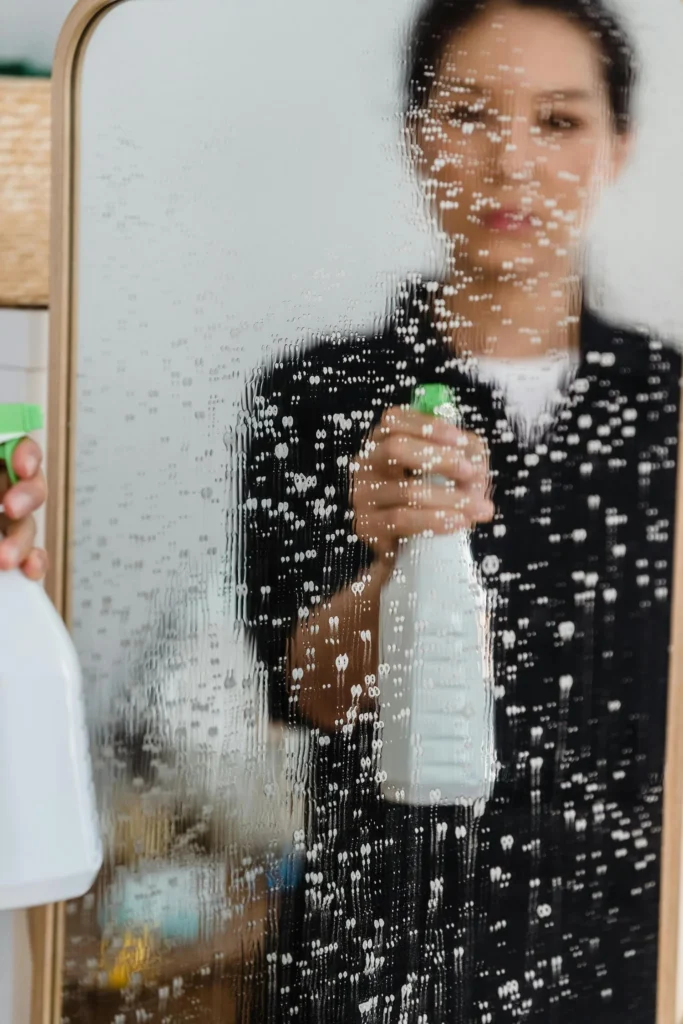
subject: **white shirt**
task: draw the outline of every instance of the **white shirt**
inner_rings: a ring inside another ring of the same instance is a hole
[[[468,366],[472,376],[502,392],[508,420],[522,443],[528,445],[537,442],[552,424],[558,409],[564,400],[568,388],[578,368],[579,356],[577,350],[548,354],[533,358],[519,358],[479,357]]]

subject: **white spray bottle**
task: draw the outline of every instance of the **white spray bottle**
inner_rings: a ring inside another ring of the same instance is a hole
[[[451,535],[412,538],[401,547],[391,576],[382,590],[380,609],[380,697],[383,726],[381,760],[383,794],[389,801],[410,804],[476,804],[490,797],[496,771],[492,659],[489,635],[489,602],[472,555],[469,529]],[[440,416],[459,426],[462,420],[453,393],[442,383],[417,387],[411,407],[426,414]]]
[[[0,911],[63,901],[83,895],[91,886],[103,862],[82,696],[80,667],[73,644],[63,622],[41,585],[27,579],[20,570],[0,572]],[[17,481],[10,462],[17,444],[31,431],[42,427],[42,412],[37,406],[0,405],[0,461],[4,462],[11,482]]]

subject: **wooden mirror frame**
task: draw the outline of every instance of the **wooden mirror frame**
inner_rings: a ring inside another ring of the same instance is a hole
[[[133,0],[79,0],[67,19],[58,44],[53,75],[53,137],[49,408],[48,479],[50,483],[47,523],[47,544],[52,564],[47,583],[49,594],[68,625],[70,619],[69,546],[71,523],[73,448],[76,397],[74,368],[77,331],[77,304],[78,272],[75,249],[79,211],[78,204],[80,124],[79,120],[82,56],[98,22],[114,7]],[[661,868],[658,967],[657,1024],[683,1024],[683,957],[681,951],[683,833],[683,628],[676,630],[676,623],[683,623],[683,456],[679,455],[672,613],[672,644],[670,657]],[[30,927],[34,970],[31,1024],[60,1024],[65,921],[63,905],[55,905],[30,911]],[[679,428],[679,453],[683,447],[683,414]]]

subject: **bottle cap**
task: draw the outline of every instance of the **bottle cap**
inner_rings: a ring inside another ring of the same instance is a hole
[[[428,415],[439,415],[442,407],[448,407],[451,413],[458,411],[458,404],[454,392],[446,385],[441,383],[420,385],[414,389],[411,404],[411,408],[416,411]]]
[[[0,404],[0,434],[27,434],[43,427],[43,414],[40,406],[27,404]]]
[[[0,462],[4,462],[12,485],[17,482],[17,477],[12,465],[12,459],[14,451],[24,436],[35,430],[42,428],[44,423],[42,410],[38,405],[24,404],[0,404],[0,435],[10,435],[4,442],[0,442]]]

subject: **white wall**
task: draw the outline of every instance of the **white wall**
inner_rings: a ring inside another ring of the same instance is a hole
[[[51,67],[54,49],[60,29],[73,3],[73,0],[2,0],[0,7],[0,61],[20,59],[28,59],[42,66]]]

